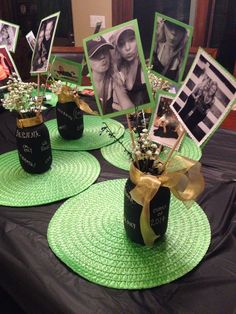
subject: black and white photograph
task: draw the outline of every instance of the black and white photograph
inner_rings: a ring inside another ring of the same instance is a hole
[[[19,25],[14,24],[3,20],[0,20],[0,45],[5,45],[8,49],[11,52],[15,52],[19,31]]]
[[[157,96],[156,108],[153,114],[152,121],[150,128],[150,137],[153,141],[165,146],[172,148],[175,144],[182,132],[183,128],[177,118],[173,112],[170,108],[170,106],[174,98],[174,95],[166,92],[159,92]],[[177,149],[181,146],[181,141],[176,148]]]
[[[81,84],[82,76],[82,64],[68,60],[64,58],[57,57],[53,55],[51,57],[51,69],[50,67],[51,76],[55,79],[68,82],[73,83],[80,85]]]
[[[6,46],[0,46],[0,89],[5,89],[7,86],[7,82],[9,78],[9,76],[13,74],[14,73],[20,78],[19,74],[12,58]]]
[[[113,116],[135,111],[138,108],[148,105],[153,102],[151,91],[146,71],[145,63],[136,21],[132,21],[115,27],[105,32],[101,32],[84,40],[84,46],[88,65],[92,81],[94,87],[97,104],[101,115],[106,115]]]
[[[236,83],[233,77],[229,73],[201,48],[200,47],[197,54],[191,69],[183,85],[171,106],[172,109],[176,114],[190,136],[200,147],[218,127],[232,107],[236,94]]]
[[[43,73],[47,72],[48,69],[50,56],[54,38],[58,21],[60,13],[61,12],[58,12],[43,19],[42,19],[39,27],[36,39],[36,42],[32,57],[31,64],[31,71],[29,71],[33,74]]]
[[[36,39],[34,35],[33,31],[31,31],[27,34],[25,35],[27,36],[25,36],[28,43],[32,51],[34,51],[35,46],[36,42]]]
[[[181,82],[188,54],[192,36],[192,27],[179,21],[173,19],[160,14],[156,12],[155,17],[152,46],[150,59],[151,59],[152,70],[165,77],[175,82]]]

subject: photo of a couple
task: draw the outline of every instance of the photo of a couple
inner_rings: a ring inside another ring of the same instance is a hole
[[[120,113],[126,110],[134,111],[136,107],[147,104],[151,102],[150,93],[148,90],[144,73],[144,68],[141,61],[136,34],[135,28],[133,24],[129,25],[123,26],[117,29],[101,35],[98,34],[90,40],[85,41],[85,49],[87,50],[88,62],[91,72],[93,82],[102,114]]]
[[[32,57],[31,66],[31,73],[44,73],[46,72],[48,68],[50,55],[54,37],[55,35],[56,28],[60,13],[58,12],[42,20],[40,24],[36,39],[36,43],[34,49]]]
[[[202,49],[200,48],[198,51],[191,69],[185,81],[185,83],[179,91],[175,99],[170,106],[189,135],[199,146],[202,145],[217,128],[229,111],[235,99],[236,87],[233,77],[226,71],[223,72],[221,68],[217,62]]]

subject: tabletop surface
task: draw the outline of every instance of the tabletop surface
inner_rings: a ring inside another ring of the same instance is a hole
[[[59,260],[48,247],[47,236],[47,228],[50,220],[63,201],[35,207],[12,207],[0,206],[0,264],[1,270],[0,287],[9,293],[12,297],[26,313],[136,313],[194,313],[209,314],[235,313],[236,309],[235,293],[236,289],[236,170],[235,162],[236,158],[236,132],[223,129],[218,129],[204,148],[201,161],[206,184],[205,190],[197,200],[209,219],[212,235],[211,243],[208,252],[197,267],[181,278],[173,282],[152,289],[136,290],[119,290],[107,288],[91,283],[74,273]],[[15,116],[7,112],[2,112],[0,116],[0,153],[4,153],[15,149]],[[99,161],[102,170],[97,182],[112,179],[129,177],[127,171],[116,168],[104,160],[99,149],[91,152]],[[45,120],[55,118],[55,108],[49,108],[44,113]]]

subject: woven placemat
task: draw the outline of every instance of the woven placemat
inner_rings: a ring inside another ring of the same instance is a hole
[[[110,163],[116,167],[125,170],[129,171],[131,162],[128,155],[125,150],[120,143],[116,142],[108,146],[101,148],[101,152],[103,157]],[[173,156],[178,155],[182,156],[187,157],[194,160],[199,160],[202,154],[201,149],[188,137],[186,135],[182,143],[179,151],[174,152]],[[119,139],[123,144],[127,150],[131,152],[131,140],[129,132],[126,130],[123,137]],[[171,148],[165,147],[164,149],[164,153],[161,153],[160,157],[164,160],[168,153]]]
[[[48,229],[48,239],[49,245],[55,254],[74,271],[90,281],[104,286],[121,289],[138,289],[154,287],[170,282],[182,276],[194,268],[203,258],[210,244],[210,228],[208,220],[202,209],[195,203],[189,210],[178,200],[172,197],[168,227],[165,237],[157,242],[154,248],[145,247],[131,242],[126,236],[123,225],[123,195],[125,179],[107,181],[93,185],[89,189],[65,202],[57,211],[50,222]]]
[[[116,139],[109,137],[108,133],[104,132],[100,135],[101,128],[104,127],[103,121],[108,125],[110,129],[115,135],[117,139],[123,135],[124,131],[124,126],[120,123],[115,120],[111,119],[107,119],[103,120],[101,117],[97,116],[84,115],[84,130],[83,135],[80,139],[72,140],[66,140],[61,137],[58,132],[56,119],[51,120],[46,122],[50,135],[52,149],[65,150],[71,150],[75,151],[84,150],[91,150],[100,148],[107,145],[112,144]]]
[[[0,205],[13,206],[19,207],[40,205],[56,201],[73,196],[79,193],[90,186],[97,178],[100,172],[100,165],[96,158],[86,152],[75,152],[53,151],[53,160],[51,168],[46,172],[42,174],[30,174],[24,171],[20,164],[17,151],[12,151],[7,153],[0,155]]]

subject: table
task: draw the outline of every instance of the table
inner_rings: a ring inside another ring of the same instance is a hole
[[[57,209],[64,202],[61,201],[47,205],[35,207],[16,208],[0,206],[0,287],[9,294],[14,301],[27,313],[58,313],[133,313],[159,313],[164,314],[175,313],[188,314],[193,313],[210,314],[235,313],[236,309],[236,207],[236,132],[228,130],[219,129],[210,140],[204,149],[201,161],[206,182],[205,192],[199,197],[198,202],[206,213],[210,222],[212,233],[212,239],[210,247],[205,257],[197,267],[183,277],[171,283],[151,289],[126,291],[106,288],[89,282],[68,269],[49,249],[46,236],[48,223]],[[15,117],[8,112],[2,112],[0,116],[0,154],[15,149],[14,131],[15,127]],[[102,171],[97,182],[109,179],[128,177],[128,172],[115,168],[103,159],[99,150],[95,150],[91,153],[101,162]],[[45,121],[55,117],[55,108],[50,108],[44,112]]]

